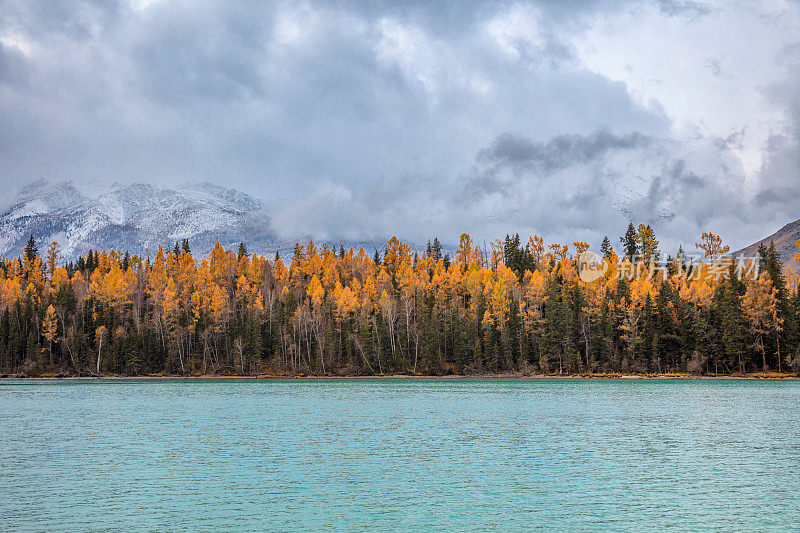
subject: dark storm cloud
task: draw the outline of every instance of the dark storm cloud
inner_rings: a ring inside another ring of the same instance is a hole
[[[503,133],[488,147],[479,151],[476,159],[477,164],[465,181],[461,193],[456,197],[459,201],[498,193],[505,194],[519,185],[520,181],[535,175],[540,183],[557,171],[580,165],[586,165],[597,161],[610,151],[643,148],[651,141],[647,136],[634,132],[624,135],[615,135],[603,129],[586,135],[559,135],[544,143],[534,143],[518,134]],[[575,200],[571,200],[569,204],[575,204]]]
[[[587,136],[577,135],[559,135],[545,143],[534,143],[515,134],[505,133],[499,136],[489,149],[483,150],[478,155],[480,160],[502,164],[531,164],[542,167],[543,171],[550,171],[576,164],[582,164],[598,158],[610,150],[624,149],[645,146],[649,138],[637,132],[622,136],[614,135],[606,131],[596,131]]]

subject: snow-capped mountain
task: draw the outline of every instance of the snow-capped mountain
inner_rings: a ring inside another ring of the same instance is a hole
[[[159,245],[170,246],[181,239],[189,239],[193,252],[207,253],[217,240],[227,246],[234,246],[243,239],[254,250],[286,249],[288,245],[278,240],[269,228],[269,219],[266,207],[260,200],[239,191],[206,183],[170,188],[140,183],[88,189],[69,181],[51,183],[40,180],[23,188],[9,207],[0,212],[0,255],[18,255],[32,233],[42,248],[54,240],[59,242],[66,257],[73,257],[90,249],[119,249],[138,253],[157,249]]]

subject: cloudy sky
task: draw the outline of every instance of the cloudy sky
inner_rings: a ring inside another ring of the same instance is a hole
[[[800,3],[794,1],[714,2],[667,0],[647,2],[512,2],[496,1],[248,2],[180,0],[72,1],[0,0],[0,184],[7,191],[36,179],[179,184],[198,180],[231,185],[269,201],[274,228],[285,235],[310,234],[320,238],[376,239],[392,234],[423,241],[434,234],[452,242],[464,230],[486,239],[512,232],[544,234],[551,241],[587,240],[596,245],[603,234],[619,236],[630,221],[652,223],[666,248],[692,242],[703,229],[719,232],[735,246],[747,244],[800,217]]]

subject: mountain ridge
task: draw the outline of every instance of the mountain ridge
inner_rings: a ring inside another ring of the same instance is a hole
[[[792,264],[793,267],[798,267],[797,263],[794,259],[794,255],[798,250],[796,243],[800,238],[800,219],[785,225],[774,233],[760,240],[733,253],[734,256],[744,255],[748,257],[757,255],[758,247],[762,244],[768,246],[770,242],[774,242],[776,250],[779,254],[784,265]]]
[[[72,181],[51,182],[40,180],[22,188],[14,201],[0,215],[0,255],[12,255],[20,251],[31,234],[41,243],[58,241],[66,258],[85,253],[89,249],[115,249],[141,252],[188,238],[199,253],[209,250],[217,240],[227,245],[239,242],[243,237],[255,247],[270,247],[281,240],[269,229],[269,213],[261,200],[236,190],[207,183],[191,184],[173,188],[143,183],[111,186],[94,194],[81,189]]]
[[[19,254],[32,234],[41,247],[55,240],[61,245],[63,255],[69,259],[85,254],[89,249],[112,249],[142,254],[155,252],[159,246],[172,247],[176,242],[188,239],[193,253],[206,255],[217,241],[230,250],[243,241],[250,251],[259,253],[292,252],[296,242],[306,243],[308,236],[283,237],[271,229],[268,203],[236,189],[205,182],[190,183],[173,187],[137,182],[131,184],[83,185],[70,180],[52,181],[38,180],[23,187],[12,201],[0,210],[0,256],[7,257]],[[370,254],[373,249],[383,250],[386,242],[333,240],[331,244],[365,248]]]

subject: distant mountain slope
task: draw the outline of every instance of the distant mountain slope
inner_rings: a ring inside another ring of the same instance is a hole
[[[87,187],[70,181],[52,182],[41,180],[24,187],[7,208],[0,210],[0,257],[19,255],[32,233],[43,252],[49,242],[58,241],[66,258],[84,254],[90,249],[114,249],[136,253],[154,252],[160,245],[172,247],[177,240],[189,239],[192,251],[196,254],[206,255],[217,241],[229,249],[235,249],[240,241],[244,241],[250,250],[259,253],[292,252],[295,242],[307,243],[308,237],[281,238],[271,230],[268,209],[261,200],[240,191],[207,183],[195,184],[172,188],[140,183],[121,185]],[[363,246],[370,254],[376,249],[383,251],[386,242],[341,242],[346,248]],[[330,243],[339,247],[340,240]]]
[[[188,238],[194,251],[205,253],[218,241],[230,247],[244,239],[251,247],[272,248],[278,240],[269,228],[269,219],[265,206],[260,200],[239,191],[210,184],[192,185],[173,189],[140,183],[115,187],[92,194],[80,190],[72,181],[52,183],[39,181],[25,187],[11,205],[0,214],[0,255],[18,255],[31,233],[42,246],[54,240],[60,243],[65,256],[72,257],[91,249],[117,249],[138,252],[155,249],[160,245],[170,246],[176,241]]]
[[[794,260],[794,256],[797,251],[796,241],[800,239],[800,219],[786,225],[773,234],[734,253],[735,256],[742,254],[746,256],[753,256],[757,255],[758,246],[762,243],[768,246],[771,241],[774,242],[776,250],[779,254],[785,266]]]

